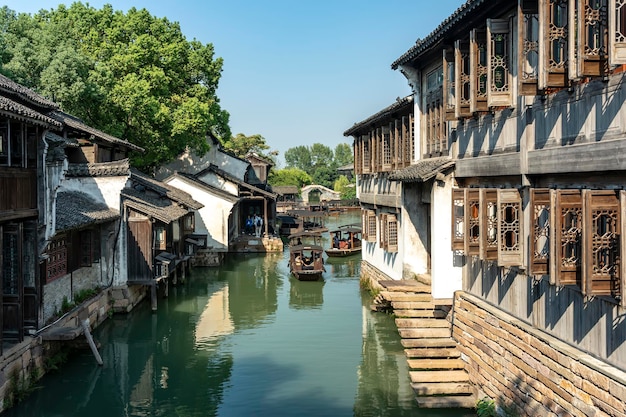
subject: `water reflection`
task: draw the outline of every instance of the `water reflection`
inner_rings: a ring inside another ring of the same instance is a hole
[[[98,367],[89,351],[77,355],[60,373],[47,375],[37,391],[26,402],[7,412],[7,416],[194,416],[359,416],[405,416],[438,417],[463,415],[453,411],[419,411],[410,388],[406,361],[392,316],[369,312],[371,297],[359,289],[360,257],[340,258],[328,262],[324,282],[300,282],[290,277],[285,254],[231,256],[221,269],[195,269],[186,284],[170,289],[169,299],[159,300],[159,310],[153,314],[147,302],[127,316],[116,316],[93,333],[100,342],[104,366]]]

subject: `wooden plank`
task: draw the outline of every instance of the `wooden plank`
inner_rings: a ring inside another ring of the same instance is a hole
[[[449,336],[445,338],[432,338],[410,339],[402,339],[401,342],[402,346],[406,348],[433,348],[435,347],[444,348],[448,347],[453,348],[457,346],[457,342]]]
[[[436,306],[434,302],[430,301],[431,302],[415,302],[399,301],[397,302],[392,302],[392,306],[394,310],[409,309],[413,310],[416,309],[435,309]]]
[[[414,348],[410,349],[405,349],[405,353],[408,358],[457,358],[461,356],[459,350],[456,348]]]
[[[391,301],[410,301],[425,302],[432,301],[432,295],[425,293],[402,292],[390,291],[383,291],[379,294],[386,300]]]
[[[399,329],[402,328],[451,328],[451,323],[444,319],[433,319],[411,318],[396,318],[395,321],[396,325]]]
[[[400,336],[407,339],[414,338],[436,338],[451,337],[451,330],[448,328],[427,328],[425,329],[414,328],[410,329],[398,329]]]
[[[430,358],[426,359],[410,359],[407,361],[410,369],[415,370],[461,370],[465,368],[465,362],[462,360],[457,358],[455,359],[435,359]]]
[[[444,318],[448,316],[448,312],[442,310],[436,309],[422,309],[412,310],[413,309],[404,310],[406,309],[394,310],[394,315],[399,318],[403,317],[412,318]]]
[[[436,370],[434,371],[410,371],[409,374],[412,383],[447,382],[469,382],[469,374],[464,370]]]
[[[470,383],[450,382],[445,383],[412,383],[411,386],[417,396],[437,395],[443,395],[450,394],[454,395],[467,394],[474,394],[474,388]]]
[[[377,283],[389,291],[397,291],[423,293],[430,293],[431,289],[429,285],[426,285],[415,280],[382,280]]]

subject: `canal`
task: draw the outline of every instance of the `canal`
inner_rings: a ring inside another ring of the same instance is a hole
[[[58,371],[45,376],[35,391],[24,401],[6,412],[6,416],[87,416],[91,417],[136,416],[299,416],[372,416],[469,417],[475,414],[458,410],[419,410],[408,382],[407,363],[392,316],[369,311],[371,296],[359,287],[360,256],[327,261],[324,282],[299,282],[290,277],[285,254],[233,254],[220,269],[194,269],[186,283],[170,289],[169,298],[159,300],[158,312],[153,313],[147,301],[128,315],[116,315],[94,331],[104,363],[99,367],[89,350],[77,353]],[[360,220],[355,215],[342,215],[330,219],[329,226]]]

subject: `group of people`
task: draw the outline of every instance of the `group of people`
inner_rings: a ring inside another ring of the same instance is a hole
[[[261,237],[263,233],[262,230],[263,222],[263,218],[257,214],[254,214],[254,216],[248,216],[245,223],[244,228],[244,232],[249,235],[253,234],[257,237]]]

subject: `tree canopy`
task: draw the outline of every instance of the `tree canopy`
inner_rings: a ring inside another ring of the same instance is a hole
[[[302,145],[290,148],[285,153],[285,160],[288,168],[292,167],[297,168],[305,172],[311,176],[313,183],[332,188],[339,175],[337,171],[339,167],[353,163],[353,154],[350,145],[343,143],[338,144],[333,151],[330,147],[319,143],[314,143],[310,147]]]
[[[273,186],[279,186],[292,185],[296,186],[300,188],[306,185],[312,184],[312,178],[305,172],[297,168],[284,168],[286,169],[275,170],[271,170],[268,179],[268,183]]]
[[[126,13],[114,10],[110,4],[99,10],[79,1],[69,6],[61,5],[55,10],[42,10],[33,15],[23,13],[17,14],[5,6],[0,11],[0,71],[14,80],[41,93],[60,104],[63,110],[81,118],[88,124],[144,148],[146,152],[133,158],[133,163],[141,168],[148,168],[170,160],[188,147],[202,155],[209,148],[205,138],[210,133],[226,143],[230,141],[229,114],[221,108],[216,93],[223,66],[223,59],[214,57],[214,45],[186,39],[177,23],[153,16],[145,9],[132,8]]]

